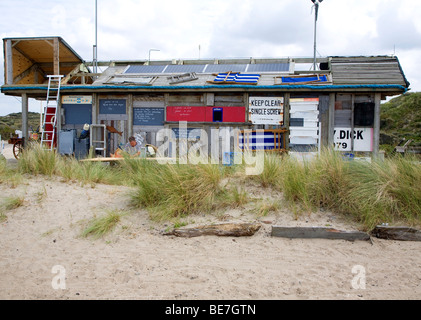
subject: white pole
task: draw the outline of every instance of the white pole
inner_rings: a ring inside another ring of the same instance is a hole
[[[317,53],[316,46],[316,42],[317,26],[318,8],[319,5],[316,1],[315,6],[315,14],[314,31],[314,55],[313,68],[315,72],[316,70],[316,51]]]
[[[97,0],[95,0],[95,41],[93,57],[93,69],[94,73],[97,73],[97,69],[98,63],[97,58]]]

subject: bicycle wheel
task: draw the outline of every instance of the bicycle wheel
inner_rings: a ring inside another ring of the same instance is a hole
[[[14,143],[13,148],[13,154],[16,159],[20,159],[19,158],[23,150],[23,145],[22,141],[18,141]]]

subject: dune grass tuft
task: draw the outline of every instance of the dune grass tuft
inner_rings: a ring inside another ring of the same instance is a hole
[[[88,226],[82,231],[81,236],[84,237],[92,237],[95,239],[101,238],[113,230],[120,221],[122,216],[126,214],[113,210],[100,217],[92,219],[88,224]]]

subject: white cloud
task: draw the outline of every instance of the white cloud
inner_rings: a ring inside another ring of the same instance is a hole
[[[200,45],[200,58],[313,56],[313,32],[314,16],[311,0],[181,0],[177,1],[169,0],[142,1],[134,0],[100,0],[98,4],[98,55],[100,60],[148,59],[149,49],[153,48],[161,50],[150,54],[152,59],[198,58]],[[413,91],[421,91],[420,71],[421,41],[421,20],[419,16],[421,1],[415,0],[326,0],[320,4],[317,39],[317,50],[320,55],[379,55],[396,53]],[[0,37],[43,36],[59,35],[81,56],[88,61],[92,59],[92,47],[94,43],[94,0],[53,1],[0,0],[1,19],[0,24]],[[0,114],[20,111],[20,103],[14,98],[6,97],[2,94],[0,98]],[[30,110],[39,111],[39,102],[30,102]],[[0,59],[0,84],[3,80],[3,55]]]

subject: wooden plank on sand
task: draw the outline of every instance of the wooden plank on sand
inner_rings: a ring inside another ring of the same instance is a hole
[[[257,223],[227,223],[225,224],[208,225],[189,228],[183,228],[175,229],[171,231],[163,234],[166,235],[174,235],[180,237],[195,237],[205,235],[228,236],[236,237],[245,236],[252,236],[260,229],[261,225]]]
[[[293,238],[297,238],[312,239],[316,238],[329,239],[338,239],[351,241],[360,240],[370,240],[369,234],[363,232],[355,231],[344,231],[331,228],[321,227],[292,227],[272,226],[272,231],[271,235],[276,237]]]
[[[375,237],[383,239],[395,240],[410,241],[421,241],[421,231],[413,228],[402,226],[389,226],[377,225],[371,233]]]

